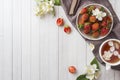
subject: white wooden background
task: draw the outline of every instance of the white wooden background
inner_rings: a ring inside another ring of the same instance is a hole
[[[84,68],[93,58],[94,57],[90,49],[86,43],[78,33],[72,26],[66,17],[64,12],[62,8],[60,7],[56,7],[56,17],[48,16],[42,19],[39,18],[34,15],[34,10],[35,4],[34,0],[0,0],[0,80],[75,80],[78,75],[83,73],[84,71],[83,70]],[[105,70],[104,66],[101,66],[101,76],[98,80],[120,80],[120,72],[112,70],[108,71]],[[70,25],[72,28],[72,32],[69,36],[63,32],[63,28],[56,26],[55,22],[58,17],[62,17],[65,19],[66,23]],[[118,0],[110,0],[116,12],[120,19],[120,1]],[[76,66],[77,70],[77,74],[70,74],[68,71],[68,66],[70,66],[72,65]]]

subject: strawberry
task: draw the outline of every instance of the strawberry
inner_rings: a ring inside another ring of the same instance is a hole
[[[94,16],[90,16],[89,21],[91,22],[95,22],[96,21],[96,17]]]
[[[107,27],[107,22],[106,21],[102,21],[101,26],[106,27]]]
[[[90,31],[91,30],[91,26],[89,25],[85,25],[84,27],[84,31],[82,31],[86,34],[88,34]]]
[[[75,72],[76,74],[76,68],[74,66],[70,66],[68,69],[70,73],[74,74]]]
[[[88,19],[89,15],[86,13],[84,14],[83,14],[81,18],[82,18],[83,21],[86,21]]]
[[[83,8],[80,13],[81,14],[83,14],[87,12],[87,8]]]
[[[95,31],[97,31],[99,28],[99,23],[94,23],[92,26],[92,30]]]
[[[112,22],[111,17],[109,16],[107,16],[103,18],[103,21],[106,21],[107,24]]]
[[[80,17],[78,23],[79,25],[83,25],[84,23],[84,22]]]
[[[101,36],[105,36],[109,31],[110,30],[106,28],[102,28],[100,34]]]
[[[64,24],[64,22],[62,18],[58,18],[56,22],[57,25],[59,26],[63,26]]]
[[[107,21],[107,16],[103,18],[103,21]]]
[[[95,32],[91,35],[95,38],[99,37],[99,32],[97,31]]]
[[[111,17],[109,16],[107,16],[107,23],[111,23],[112,21]]]
[[[64,32],[68,34],[72,33],[71,32],[71,28],[69,26],[65,26],[67,27],[64,27]]]

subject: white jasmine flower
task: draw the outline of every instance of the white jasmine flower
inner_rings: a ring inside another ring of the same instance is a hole
[[[35,13],[37,17],[38,16],[40,11],[38,5],[35,9]]]
[[[101,11],[97,8],[94,10],[92,10],[92,13],[95,17],[96,15],[96,17],[99,21],[103,21],[102,20],[107,14],[105,12]]]
[[[116,56],[120,55],[119,54],[118,51],[114,51],[113,55],[114,54]]]
[[[113,45],[111,48],[110,46],[110,51],[113,52],[115,51],[115,47]]]
[[[90,80],[93,80],[95,76],[94,75],[94,74],[90,75],[86,75],[86,78]]]
[[[98,71],[97,66],[98,65],[95,64],[87,66],[86,73],[86,77],[87,79],[92,80],[98,78],[98,72],[97,74]]]
[[[98,71],[97,66],[98,65],[95,64],[87,66],[86,72],[88,73],[86,74],[94,74],[97,69]]]
[[[52,0],[50,1],[40,1],[38,0],[37,2],[37,6],[35,12],[37,16],[42,16],[46,14],[54,12],[54,2]]]
[[[108,52],[106,51],[105,50],[103,57],[105,60],[110,60],[113,54],[111,54],[109,50]]]
[[[109,46],[113,46],[114,45],[112,41],[109,41],[108,44]]]
[[[52,1],[49,1],[49,3],[53,8],[54,4],[54,0],[50,0]]]

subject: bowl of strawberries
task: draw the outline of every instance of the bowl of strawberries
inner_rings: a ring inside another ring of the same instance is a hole
[[[104,6],[100,4],[90,4],[88,5],[81,8],[83,9],[80,9],[80,11],[77,17],[76,22],[77,28],[81,35],[87,39],[92,40],[99,40],[104,38],[111,32],[113,25],[113,17],[110,11]]]

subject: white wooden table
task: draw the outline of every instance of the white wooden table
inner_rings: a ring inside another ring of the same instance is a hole
[[[34,15],[34,10],[35,4],[34,0],[0,0],[0,80],[75,80],[77,76],[83,73],[84,72],[84,68],[93,58],[94,57],[90,49],[86,43],[78,33],[72,26],[66,17],[64,12],[62,8],[60,7],[56,7],[56,17],[48,16],[42,19],[39,18]],[[120,80],[120,72],[114,70],[106,71],[104,66],[101,66],[101,76],[98,80]],[[55,22],[58,17],[63,17],[65,20],[66,24],[69,24],[72,28],[72,33],[69,35],[65,34],[62,27],[60,27],[56,26]],[[118,0],[109,0],[112,4],[114,9],[119,17],[120,19],[120,1]],[[77,74],[70,74],[68,71],[68,67],[70,66],[72,65],[76,66],[77,70]]]

